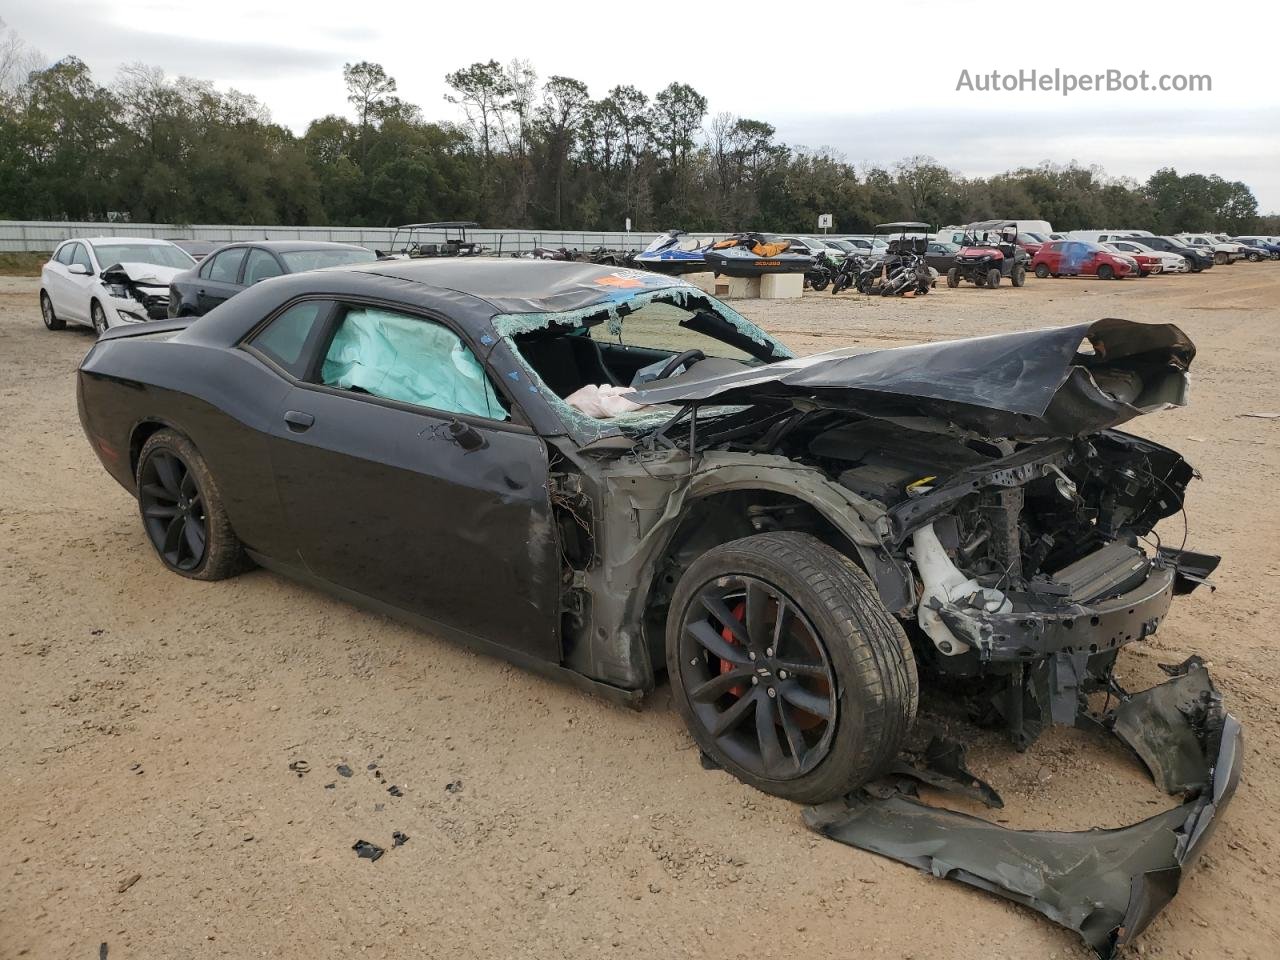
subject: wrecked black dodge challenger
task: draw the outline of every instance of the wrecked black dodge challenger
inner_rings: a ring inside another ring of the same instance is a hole
[[[832,802],[891,769],[915,720],[920,674],[963,684],[1023,749],[1050,723],[1086,723],[1091,693],[1120,691],[1111,669],[1121,647],[1155,631],[1176,595],[1196,588],[1218,559],[1161,543],[1152,528],[1179,511],[1193,469],[1174,451],[1114,428],[1141,414],[1184,403],[1194,346],[1177,327],[1119,320],[870,352],[847,349],[801,358],[726,305],[675,278],[581,263],[476,261],[394,261],[274,278],[197,319],[110,330],[80,365],[78,396],[83,427],[106,469],[139,499],[143,527],[164,565],[183,576],[219,580],[254,562],[623,701],[640,699],[666,670],[677,705],[706,757],[763,791],[807,803]]]

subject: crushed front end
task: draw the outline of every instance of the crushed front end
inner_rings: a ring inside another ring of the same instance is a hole
[[[111,297],[110,308],[117,315],[110,320],[131,323],[167,318],[170,295],[169,279],[179,271],[150,264],[119,263],[105,269],[102,274],[102,281]]]

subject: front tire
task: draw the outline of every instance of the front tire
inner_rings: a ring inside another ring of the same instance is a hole
[[[987,272],[987,286],[993,288],[998,287],[1001,280],[1001,269],[993,268]]]
[[[1108,264],[1102,264],[1097,269],[1096,274],[1099,280],[1108,281],[1114,279],[1115,275],[1114,269]]]
[[[1227,265],[1229,262],[1229,256],[1227,253],[1220,251],[1215,251],[1214,256],[1214,262],[1218,265]]]
[[[49,331],[59,331],[65,329],[65,321],[57,316],[54,310],[51,300],[46,292],[42,290],[39,295],[42,317],[44,324]]]
[[[916,664],[904,632],[882,604],[868,576],[851,560],[807,533],[779,532],[749,536],[714,548],[697,559],[679,581],[667,618],[666,652],[674,702],[702,750],[734,776],[764,792],[802,803],[818,803],[841,796],[885,771],[897,755],[915,718],[918,696]]]
[[[211,581],[225,579],[241,572],[248,566],[248,560],[226,514],[217,485],[206,463],[190,440],[176,431],[165,429],[155,433],[146,441],[139,455],[136,477],[140,513],[145,531],[162,563],[171,571],[191,579]]]
[[[947,271],[946,278],[946,283],[949,288],[958,288],[960,281],[960,272],[958,268],[952,267]]]
[[[91,319],[93,328],[99,337],[103,335],[108,329],[108,323],[104,309],[98,301],[94,300],[91,305]]]

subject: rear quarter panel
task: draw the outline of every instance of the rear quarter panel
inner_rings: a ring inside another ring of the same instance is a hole
[[[91,445],[109,474],[136,495],[134,475],[138,453],[144,439],[158,428],[171,427],[190,438],[208,464],[221,493],[231,524],[246,546],[269,556],[277,555],[290,541],[282,516],[269,459],[268,437],[277,420],[289,383],[244,351],[170,340],[165,333],[99,341],[82,363],[78,375],[78,400],[82,423]]]

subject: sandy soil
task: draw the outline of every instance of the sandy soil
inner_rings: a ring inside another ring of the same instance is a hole
[[[132,500],[104,474],[80,432],[72,376],[92,334],[43,330],[32,279],[0,279],[0,634],[0,957],[97,957],[104,942],[111,957],[652,957],[1087,958],[1075,935],[1020,907],[810,835],[795,806],[756,793],[722,773],[703,771],[664,689],[640,713],[618,708],[358,610],[262,571],[213,585],[165,574],[145,543]],[[1156,639],[1127,648],[1119,662],[1133,689],[1161,680],[1156,664],[1204,654],[1249,736],[1244,783],[1198,868],[1131,956],[1273,957],[1280,932],[1277,613],[1280,584],[1280,511],[1276,507],[1280,422],[1246,414],[1280,414],[1275,316],[1280,303],[1280,264],[1239,265],[1201,275],[1118,282],[1033,280],[1023,289],[941,291],[911,302],[810,294],[802,302],[737,304],[801,351],[858,343],[891,345],[1115,316],[1180,323],[1198,343],[1193,406],[1136,423],[1137,430],[1185,451],[1205,476],[1190,492],[1191,545],[1225,555],[1215,595],[1202,591],[1178,604]],[[971,759],[1005,796],[1004,822],[1074,828],[1125,823],[1168,805],[1121,750],[1066,729],[1017,756],[996,738],[980,739]],[[388,848],[375,864],[351,852],[358,838]],[[1165,539],[1181,540],[1181,519],[1163,524]],[[392,849],[393,830],[411,838]]]

